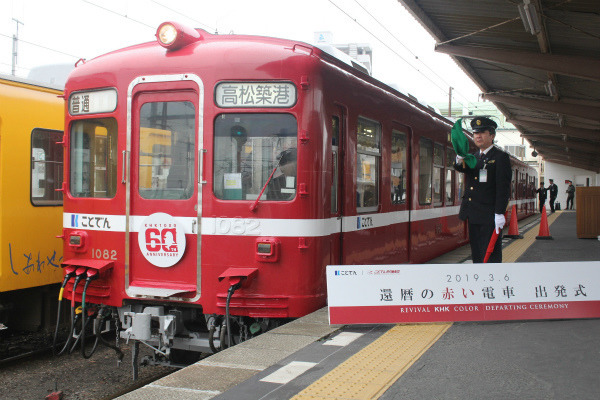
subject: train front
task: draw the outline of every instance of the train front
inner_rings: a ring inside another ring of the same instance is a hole
[[[291,229],[295,224],[288,218],[313,218],[307,198],[301,204],[297,190],[311,191],[310,178],[298,186],[299,175],[311,176],[312,161],[298,152],[298,133],[303,101],[298,93],[307,76],[300,73],[310,58],[304,50],[299,52],[281,42],[257,38],[241,43],[231,37],[221,37],[167,22],[158,28],[157,41],[120,50],[79,64],[66,83],[65,177],[63,230],[64,250],[64,297],[72,303],[72,333],[69,346],[76,346],[80,332],[102,342],[102,331],[116,328],[120,337],[155,348],[155,362],[178,362],[180,357],[189,361],[189,352],[215,351],[271,328],[287,318],[300,316],[325,305],[324,264]],[[301,151],[315,155],[319,153],[308,142]]]

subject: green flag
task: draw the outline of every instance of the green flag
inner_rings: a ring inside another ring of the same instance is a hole
[[[451,133],[451,139],[453,147],[457,154],[458,155],[464,158],[464,161],[469,168],[474,168],[477,162],[477,160],[475,156],[469,153],[469,143],[467,137],[464,135],[461,124],[462,124],[462,119],[458,119],[452,128]]]

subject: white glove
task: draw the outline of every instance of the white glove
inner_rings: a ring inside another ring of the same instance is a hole
[[[458,155],[456,157],[456,162],[457,164],[461,162],[463,162],[461,161],[465,158],[463,157],[462,157]]]
[[[501,229],[503,228],[506,222],[505,218],[503,214],[495,214],[495,225],[496,233],[499,234]]]

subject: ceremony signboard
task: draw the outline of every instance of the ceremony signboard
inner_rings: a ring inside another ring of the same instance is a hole
[[[587,262],[560,262],[485,264],[367,265],[327,266],[327,277],[329,316],[331,324],[359,324],[452,321],[468,321],[591,318],[600,317],[600,261]]]

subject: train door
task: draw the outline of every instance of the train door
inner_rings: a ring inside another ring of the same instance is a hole
[[[203,142],[201,129],[202,101],[203,96],[201,81],[187,81],[188,75],[178,80],[171,76],[161,77],[146,77],[132,82],[129,91],[128,118],[130,122],[127,141],[130,170],[127,182],[127,248],[126,285],[128,296],[140,296],[195,298],[200,294],[199,222],[201,215],[201,172],[198,167]]]
[[[410,178],[410,155],[411,131],[405,126],[394,123],[392,129],[390,152],[390,187],[391,191],[390,196],[391,200],[392,214],[391,218],[396,222],[393,226],[393,236],[395,239],[394,247],[397,252],[397,263],[408,263],[410,259],[410,221],[410,201],[411,189]]]
[[[343,158],[342,151],[343,147],[341,142],[345,136],[346,125],[344,108],[340,106],[331,117],[331,162],[332,168],[331,191],[331,217],[336,219],[338,234],[334,235],[331,244],[331,256],[330,265],[344,264],[343,251],[343,210],[344,206],[343,197],[344,190],[343,179]]]

